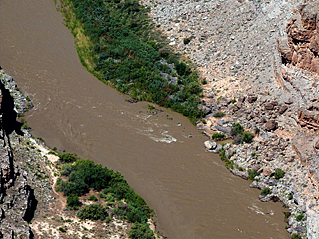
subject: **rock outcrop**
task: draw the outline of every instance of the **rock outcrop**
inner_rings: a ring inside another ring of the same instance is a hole
[[[33,234],[28,224],[32,219],[37,206],[37,201],[34,194],[34,191],[28,183],[26,172],[16,165],[10,139],[10,135],[14,130],[17,133],[22,134],[20,128],[21,124],[15,118],[17,114],[14,108],[14,102],[9,90],[5,88],[4,84],[2,81],[0,84],[0,232],[1,238],[34,238]],[[1,76],[4,74],[2,71]]]
[[[319,73],[319,60],[318,56],[319,50],[319,35],[318,28],[319,30],[318,22],[319,6],[318,2],[310,2],[312,3],[302,4],[295,10],[293,17],[290,20],[287,25],[287,38],[279,38],[278,43],[278,49],[281,53],[283,63],[288,63],[313,72]]]
[[[301,107],[300,109],[299,107],[297,114],[298,118],[298,122],[301,127],[305,127],[309,129],[319,130],[319,111],[316,109],[311,107],[307,107],[308,109]]]

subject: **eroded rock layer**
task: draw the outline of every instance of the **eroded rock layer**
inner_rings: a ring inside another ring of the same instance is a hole
[[[287,25],[287,38],[280,38],[278,42],[278,48],[282,55],[283,63],[290,63],[303,69],[318,73],[319,73],[319,60],[318,56],[319,50],[318,18],[319,10],[319,6],[318,2],[311,2],[313,3],[302,4],[294,11],[294,15],[289,21]]]

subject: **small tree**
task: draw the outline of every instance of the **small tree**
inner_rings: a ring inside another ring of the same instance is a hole
[[[226,135],[223,133],[215,133],[212,135],[212,139],[215,140],[221,140],[226,138]]]
[[[131,230],[129,232],[129,237],[132,239],[155,239],[153,232],[149,227],[148,224],[142,223],[134,223],[132,226]]]
[[[242,126],[238,123],[233,123],[231,131],[231,135],[234,136],[238,135],[239,134],[243,134],[244,130],[243,126]]]
[[[77,196],[72,194],[73,195],[69,195],[67,198],[67,206],[72,210],[78,210],[78,206],[79,208],[82,204],[78,197]]]
[[[275,171],[274,176],[276,179],[279,179],[284,177],[285,173],[282,169],[277,168]]]
[[[60,161],[64,162],[69,163],[75,162],[77,159],[75,155],[76,154],[64,153],[62,154],[58,154],[58,156],[60,160]]]
[[[242,144],[243,142],[247,143],[251,143],[253,140],[254,136],[253,134],[246,131],[244,133],[243,131],[242,140]]]
[[[272,193],[272,191],[267,187],[265,187],[262,191],[261,189],[260,195],[265,196]]]
[[[108,216],[107,209],[107,208],[98,203],[96,203],[94,204],[88,205],[83,208],[79,211],[77,215],[80,219],[85,220],[83,219],[98,220],[106,220],[104,219]]]
[[[95,195],[91,195],[88,199],[92,201],[98,201],[98,199]]]

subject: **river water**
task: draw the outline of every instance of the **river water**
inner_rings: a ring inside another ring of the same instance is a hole
[[[162,112],[150,116],[147,111],[147,103],[143,102],[132,104],[125,102],[126,97],[100,82],[85,70],[78,58],[72,36],[69,31],[63,24],[61,13],[56,10],[53,0],[0,0],[0,64],[9,75],[13,76],[21,90],[29,95],[35,106],[27,115],[26,119],[33,129],[32,134],[44,138],[49,146],[70,152],[76,152],[79,156],[92,159],[96,162],[121,172],[137,193],[141,195],[156,212],[159,228],[169,239],[220,238],[288,238],[285,228],[283,210],[281,203],[261,203],[258,199],[259,191],[248,187],[249,182],[233,176],[224,166],[217,155],[204,152],[203,141],[207,139],[184,117],[166,109]]]

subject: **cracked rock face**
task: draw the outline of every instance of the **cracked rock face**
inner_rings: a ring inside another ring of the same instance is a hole
[[[0,99],[0,159],[0,238],[32,238],[34,237],[30,227],[28,224],[32,219],[37,205],[37,201],[35,198],[33,189],[28,184],[27,178],[23,174],[23,170],[19,168],[19,166],[15,165],[13,152],[12,152],[9,134],[14,130],[19,131],[13,127],[19,126],[15,119],[16,114],[14,110],[13,99],[8,90],[5,89],[1,82]],[[6,124],[2,123],[5,118]]]
[[[299,123],[301,127],[305,127],[309,129],[319,130],[319,111],[317,110],[308,110],[302,107],[299,109],[298,110],[297,114],[298,116],[298,123]],[[309,108],[307,109],[313,109],[311,108],[307,107]]]
[[[278,41],[278,48],[282,55],[283,63],[289,63],[300,68],[314,72],[319,73],[319,60],[318,56],[319,50],[319,43],[318,22],[319,6],[318,2],[311,2],[313,3],[301,4],[295,11],[293,16],[290,20],[287,25],[287,34],[288,38],[280,38]]]

